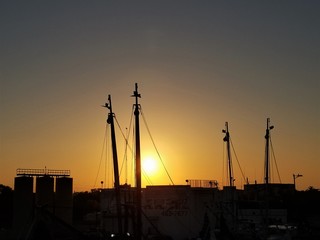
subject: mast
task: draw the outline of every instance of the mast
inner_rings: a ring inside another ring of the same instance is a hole
[[[137,218],[136,235],[136,239],[141,240],[142,238],[142,226],[141,197],[141,166],[140,145],[140,136],[139,115],[139,109],[140,105],[138,103],[138,98],[141,98],[141,96],[138,92],[138,86],[136,82],[135,85],[135,90],[133,93],[132,97],[135,97],[135,102],[134,106],[135,108],[134,112],[135,118],[135,136],[136,166],[136,200]]]
[[[274,128],[274,126],[269,126],[270,120],[270,118],[267,118],[267,125],[265,139],[266,139],[265,152],[265,184],[269,184],[270,178],[270,162],[269,158],[270,152],[269,148],[270,138],[270,130]]]
[[[108,95],[108,103],[105,103],[104,107],[108,108],[109,110],[108,118],[107,119],[107,123],[111,125],[111,136],[112,144],[113,162],[114,170],[115,184],[114,189],[115,187],[116,201],[117,214],[118,222],[118,231],[120,235],[122,232],[122,227],[121,210],[121,206],[120,185],[119,174],[118,161],[115,132],[114,123],[114,114],[112,111],[111,97],[112,96]]]
[[[229,185],[230,187],[234,186],[233,170],[232,166],[232,162],[230,150],[230,135],[228,129],[228,122],[225,123],[225,129],[221,131],[226,134],[224,138],[223,139],[224,143],[225,141],[227,145],[227,149],[228,167]]]

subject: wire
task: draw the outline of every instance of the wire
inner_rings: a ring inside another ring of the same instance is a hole
[[[223,159],[222,162],[222,186],[226,185],[225,184],[224,180],[225,182],[225,175],[224,177],[225,171],[224,169],[225,165],[225,151],[224,142],[222,142],[223,155],[222,158]]]
[[[96,186],[98,176],[100,171],[101,165],[102,160],[103,156],[106,143],[107,129],[107,125],[106,123],[104,138],[103,142],[102,151],[100,156],[100,160],[98,168],[98,170],[94,183],[93,188],[97,187]]]
[[[131,146],[127,143],[129,142],[129,138],[130,134],[133,124],[132,125],[133,121],[133,118],[134,112],[132,107],[130,122],[129,127],[129,129],[126,134],[126,149],[125,151],[127,155],[127,147],[129,147],[131,154],[131,167],[130,171],[131,177],[131,182],[135,181],[134,180],[133,178],[134,174],[134,159],[132,147],[130,147],[133,146],[134,142],[133,138],[132,137],[132,141]]]
[[[105,136],[106,140],[105,145],[105,176],[104,180],[105,182],[105,186],[108,186],[107,178],[108,162],[109,164],[108,159],[109,154],[108,156],[109,149],[108,151],[108,145],[107,145],[108,143],[107,138],[108,140],[107,136],[109,135],[109,130],[110,128],[108,127],[108,123],[106,127],[106,132]]]
[[[117,119],[115,115],[114,118],[119,129],[123,138],[125,141],[125,150],[123,159],[120,170],[120,175],[121,175],[123,168],[124,164],[126,164],[126,169],[127,167],[127,150],[128,146],[130,151],[131,151],[132,154],[133,151],[131,147],[128,143],[128,133],[127,136],[125,136]],[[124,174],[126,175],[125,177],[125,181],[127,184],[127,172]],[[130,123],[130,129],[131,127],[132,117],[131,116]]]
[[[245,176],[243,172],[239,161],[236,153],[232,142],[231,140],[231,136],[230,138],[230,142],[235,156],[240,170],[243,178],[244,180],[245,181],[246,181]]]
[[[280,183],[282,183],[278,168],[277,162],[275,156],[274,150],[271,139],[271,135],[270,138],[270,142],[272,153],[274,160],[276,168]]]
[[[130,152],[133,153],[133,149],[128,143],[129,134],[128,131],[126,135],[125,135],[121,128],[119,123],[115,115],[114,119],[116,120],[116,123],[125,141],[125,151],[124,158],[122,162],[120,173],[122,172],[123,166],[126,161],[127,157],[127,148],[129,148]],[[144,170],[143,168],[142,170],[142,174],[145,179],[149,185],[153,185],[151,180],[150,178]],[[132,126],[133,118],[133,110],[131,116],[130,120],[129,131],[130,132]],[[126,179],[126,184],[127,182],[127,177]]]
[[[152,181],[151,180],[148,175],[142,167],[142,174],[144,178],[145,178],[149,185],[153,185]]]
[[[141,115],[143,119],[147,130],[154,147],[157,153],[162,165],[164,168],[166,173],[170,180],[173,185],[175,185],[164,163],[156,146],[151,134],[150,130],[148,126],[143,112],[141,107],[140,106],[141,114]]]

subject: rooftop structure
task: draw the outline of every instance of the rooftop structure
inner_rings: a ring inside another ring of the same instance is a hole
[[[18,168],[16,171],[16,175],[19,176],[44,176],[61,177],[69,177],[70,175],[70,170],[62,170],[44,169],[26,169]]]

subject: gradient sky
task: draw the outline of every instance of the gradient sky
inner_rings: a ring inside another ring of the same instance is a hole
[[[282,183],[293,183],[292,174],[303,174],[302,178],[297,179],[297,188],[303,190],[310,186],[320,189],[320,106],[320,1],[80,1],[72,1],[1,1],[0,6],[0,157],[0,183],[13,187],[16,168],[71,169],[75,191],[89,190],[108,175],[111,168],[103,158],[106,112],[100,105],[106,102],[108,93],[112,95],[113,109],[123,130],[129,126],[134,99],[129,97],[133,93],[135,81],[139,84],[140,102],[151,133],[167,169],[175,184],[185,184],[185,179],[216,179],[222,185],[226,180],[222,130],[227,120],[234,147],[244,173],[251,183],[263,181],[264,152],[266,120],[269,116],[274,127],[272,131],[272,141]],[[156,155],[142,121],[142,155]],[[149,176],[153,184],[170,184],[169,178],[159,172],[158,176]],[[117,129],[120,166],[124,156],[124,142]],[[244,182],[233,157],[236,182],[239,189]]]

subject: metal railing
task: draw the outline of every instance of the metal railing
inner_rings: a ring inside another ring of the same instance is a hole
[[[70,176],[70,170],[62,170],[46,169],[26,169],[18,168],[16,171],[16,175],[19,176],[54,176],[58,177],[63,176]]]

